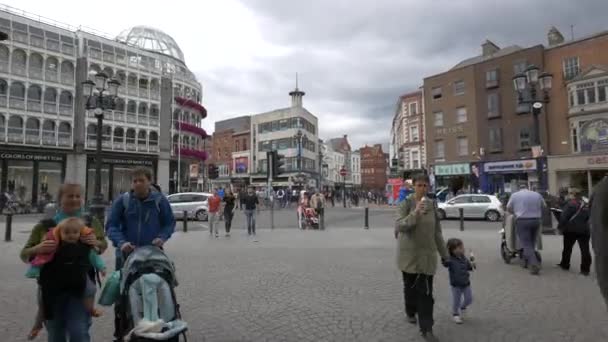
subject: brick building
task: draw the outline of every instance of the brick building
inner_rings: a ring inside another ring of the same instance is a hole
[[[375,190],[384,191],[387,180],[387,154],[384,153],[381,144],[374,144],[376,145],[363,147],[359,150],[361,161],[361,187],[365,190]]]
[[[548,159],[549,185],[550,192],[557,193],[561,187],[576,186],[589,194],[592,187],[608,173],[608,30],[571,41],[565,41],[558,29],[552,28],[549,34],[549,46],[545,51],[545,71],[553,73],[553,86],[550,95],[551,102],[547,106],[551,119],[547,121],[549,136],[549,151],[551,155]]]
[[[251,116],[243,116],[216,122],[213,136],[212,157],[212,162],[219,168],[219,178],[211,181],[214,186],[229,186],[230,184],[245,185],[249,183],[250,156],[251,136],[250,132],[251,120]]]

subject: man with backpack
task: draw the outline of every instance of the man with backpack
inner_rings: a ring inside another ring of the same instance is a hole
[[[152,185],[151,180],[152,176],[150,170],[143,168],[138,168],[131,171],[132,181],[132,190],[123,194],[116,199],[112,205],[106,226],[107,235],[116,248],[116,269],[121,269],[126,256],[138,247],[152,245],[162,248],[164,244],[173,234],[175,226],[175,219],[167,198]],[[115,323],[115,335],[118,339],[119,318],[116,314]],[[115,305],[115,314],[119,312]]]

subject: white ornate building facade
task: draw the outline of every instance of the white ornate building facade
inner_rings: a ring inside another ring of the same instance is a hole
[[[389,147],[390,167],[400,173],[409,170],[418,170],[426,167],[425,129],[424,124],[424,104],[422,91],[417,91],[400,96],[397,103],[390,134],[391,135]]]

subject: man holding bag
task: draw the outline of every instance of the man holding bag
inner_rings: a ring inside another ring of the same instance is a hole
[[[585,276],[589,275],[592,259],[590,251],[590,243],[591,233],[589,225],[589,220],[590,214],[588,205],[583,201],[580,189],[575,188],[571,188],[568,194],[571,198],[562,209],[562,213],[560,217],[558,228],[563,235],[563,248],[561,262],[557,265],[564,270],[569,270],[572,250],[575,243],[578,242],[581,254],[581,260],[580,273]]]

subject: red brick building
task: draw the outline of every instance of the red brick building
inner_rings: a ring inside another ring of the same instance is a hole
[[[387,156],[383,151],[381,144],[374,144],[376,145],[363,147],[359,150],[361,158],[361,185],[364,190],[375,190],[384,191],[387,180]]]
[[[226,187],[232,184],[240,186],[249,183],[248,180],[250,164],[250,149],[251,141],[250,126],[251,122],[249,116],[244,116],[216,122],[213,137],[213,143],[211,157],[212,163],[218,167],[219,174],[219,178],[211,181],[213,185]]]

